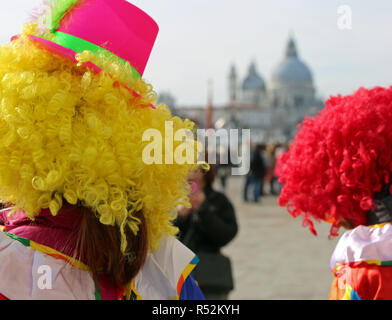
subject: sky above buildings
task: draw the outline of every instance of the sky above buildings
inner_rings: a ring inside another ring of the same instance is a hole
[[[152,84],[157,92],[169,92],[175,96],[178,105],[186,105],[190,106],[206,104],[208,80],[213,79],[214,104],[221,105],[228,102],[228,76],[231,65],[235,64],[241,81],[246,75],[251,61],[255,61],[259,72],[268,86],[273,70],[283,58],[286,44],[290,33],[294,35],[300,57],[312,70],[318,95],[324,98],[340,93],[347,94],[362,86],[368,87],[392,85],[392,21],[390,15],[392,11],[392,0],[347,0],[343,1],[331,0],[151,0],[128,0],[152,16],[160,26],[160,31],[144,75],[145,79]],[[41,4],[43,0],[14,0],[0,2],[0,44],[6,43],[12,35],[17,34],[28,17],[31,10]],[[347,23],[343,16],[347,11],[338,13],[338,8],[343,5],[349,5],[352,15],[352,29],[340,29],[341,23]]]

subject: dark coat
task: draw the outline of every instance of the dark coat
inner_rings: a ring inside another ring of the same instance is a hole
[[[265,177],[266,173],[266,164],[262,154],[260,150],[256,149],[253,153],[250,163],[250,168],[249,175],[250,175],[254,178],[261,179]]]
[[[204,191],[206,195],[206,199],[197,210],[193,212],[184,218],[178,217],[174,224],[180,228],[179,240],[184,242],[184,238],[189,238],[186,244],[189,248],[197,254],[200,251],[218,253],[222,247],[229,243],[236,235],[238,231],[238,227],[235,214],[234,209],[231,203],[225,195],[212,189],[211,187],[206,187]],[[194,229],[191,230],[192,223]]]

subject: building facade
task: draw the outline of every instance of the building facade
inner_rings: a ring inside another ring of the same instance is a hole
[[[255,143],[278,142],[284,142],[295,136],[297,124],[303,120],[306,115],[314,115],[323,107],[324,102],[317,97],[312,73],[309,67],[300,59],[294,38],[290,37],[286,46],[283,58],[277,65],[273,71],[269,82],[265,81],[258,71],[254,60],[250,65],[245,79],[239,79],[236,66],[231,66],[228,77],[228,104],[221,106],[214,106],[212,117],[212,121],[216,129],[225,128],[251,129],[251,138]],[[183,117],[187,117],[197,122],[200,127],[204,127],[206,123],[206,107],[185,107],[177,106],[174,112]]]

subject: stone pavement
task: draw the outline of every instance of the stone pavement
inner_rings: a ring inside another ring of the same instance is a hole
[[[321,300],[328,299],[329,289],[333,276],[329,269],[329,260],[339,238],[328,240],[330,224],[324,223],[316,224],[317,237],[313,236],[306,228],[302,227],[302,218],[293,219],[286,210],[277,205],[277,197],[265,196],[260,204],[246,203],[242,201],[242,187],[244,177],[233,177],[228,180],[227,195],[231,200],[235,208],[239,225],[239,233],[233,241],[223,248],[222,252],[232,259],[235,282],[235,289],[230,295],[229,299],[274,300],[307,300],[314,299]]]

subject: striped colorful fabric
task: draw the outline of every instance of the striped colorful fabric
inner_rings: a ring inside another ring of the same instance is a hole
[[[185,269],[181,275],[179,280],[177,284],[177,291],[178,297],[180,296],[182,288],[184,284],[185,280],[188,277],[199,262],[199,258],[196,256],[195,256]]]
[[[68,263],[63,259],[56,258],[32,248],[30,240],[18,237],[13,234],[9,233],[0,232],[0,293],[5,297],[12,300],[94,300],[95,284],[89,272],[74,267]],[[49,287],[46,285],[49,278]]]
[[[159,300],[163,299],[176,300],[180,299],[180,294],[187,279],[199,260],[192,251],[187,248],[178,240],[173,237],[166,237],[161,239],[161,246],[154,252],[149,254],[143,267],[135,278],[134,290],[141,299],[146,299]],[[157,277],[161,278],[159,286],[157,284]]]
[[[179,299],[184,283],[198,262],[199,259],[187,248],[180,243],[177,239],[170,237],[162,241],[162,246],[155,252],[148,255],[146,262],[139,274],[133,279],[130,285],[118,291],[117,300],[164,299]],[[10,254],[3,250],[15,250],[20,253],[22,261],[26,256],[29,262],[32,256],[38,259],[46,259],[45,263],[62,272],[68,269],[61,267],[61,264],[69,265],[76,268],[84,279],[84,283],[79,283],[80,289],[77,296],[70,291],[72,287],[60,293],[62,299],[72,299],[78,297],[85,297],[81,299],[92,299],[101,300],[104,295],[97,283],[93,283],[88,267],[80,261],[70,257],[49,247],[37,243],[31,240],[17,236],[11,233],[5,232],[0,232],[0,254],[3,253],[5,258]],[[0,282],[0,300],[7,299],[9,293],[12,292],[10,299],[15,299],[19,295],[10,281],[8,283]],[[14,262],[0,259],[0,271],[7,274],[7,268],[13,272],[17,272],[13,266],[20,265],[20,258],[15,264]],[[50,298],[53,296],[42,296],[42,294],[51,293],[56,294],[55,290],[48,290],[47,291],[26,289],[22,299],[28,299],[35,298],[28,293],[34,290],[41,299]],[[28,263],[23,265],[24,274],[28,277],[31,272],[32,266]],[[67,275],[55,276],[55,279],[68,279],[68,273]],[[58,284],[58,288],[64,288],[64,284]],[[1,266],[2,260],[6,266]],[[9,248],[13,241],[13,248]],[[19,248],[14,245],[19,243]],[[55,295],[56,300],[60,295]],[[0,278],[6,276],[0,274]]]
[[[331,269],[335,277],[331,287],[329,298],[333,300],[392,300],[392,226],[389,222],[381,225],[367,226],[360,226],[352,230],[346,232],[339,241],[331,259]]]
[[[66,262],[74,267],[75,267],[81,270],[88,271],[89,267],[84,264],[80,261],[70,257],[51,248],[37,243],[31,240],[25,238],[19,237],[13,234],[6,232],[3,233],[7,235],[11,238],[18,241],[24,245],[25,246],[30,247],[35,250],[46,254],[56,259],[64,260]]]

